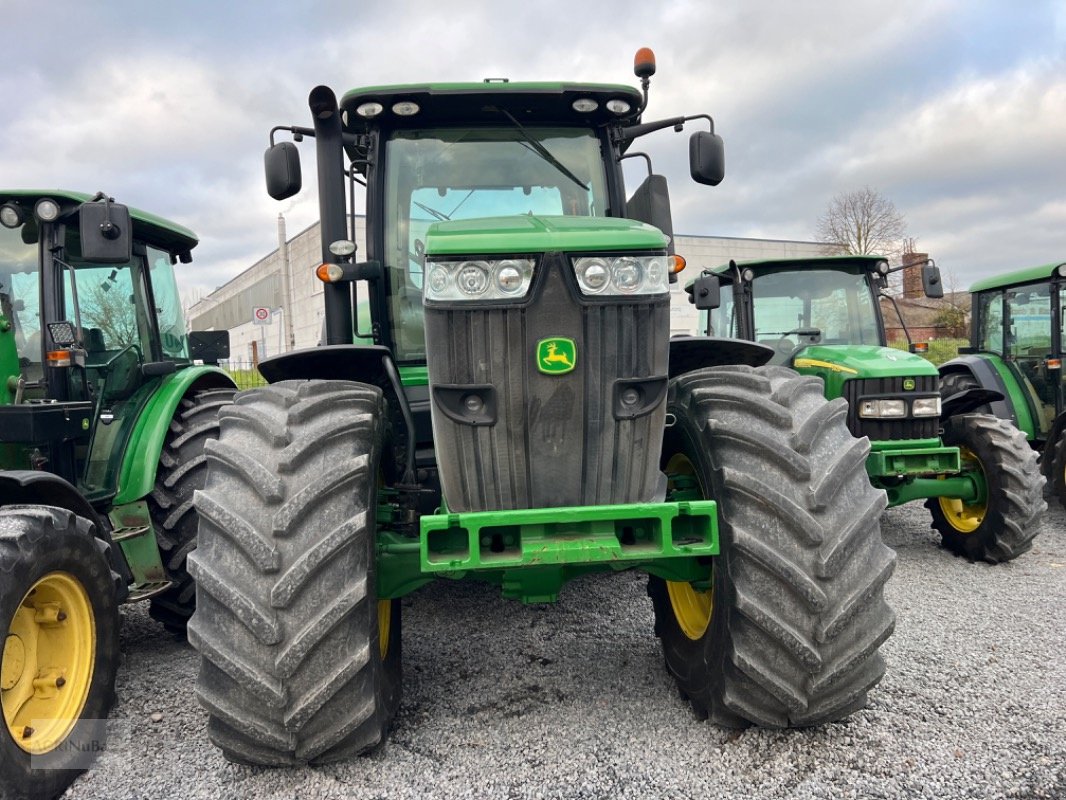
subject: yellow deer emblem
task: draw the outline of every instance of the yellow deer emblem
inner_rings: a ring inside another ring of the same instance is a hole
[[[573,369],[573,364],[566,353],[557,353],[558,345],[553,342],[547,345],[547,353],[542,359],[546,366],[557,363]]]
[[[576,361],[576,346],[574,340],[563,337],[556,337],[539,341],[537,349],[537,363],[539,371],[546,374],[555,375],[567,373],[574,369]]]

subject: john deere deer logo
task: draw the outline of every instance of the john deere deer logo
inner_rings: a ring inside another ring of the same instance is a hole
[[[537,345],[537,365],[540,372],[552,375],[558,375],[568,373],[576,367],[576,345],[572,339],[561,337],[554,337],[542,340]]]

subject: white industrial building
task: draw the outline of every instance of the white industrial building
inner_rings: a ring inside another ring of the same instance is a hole
[[[321,262],[320,228],[317,222],[289,239],[285,232],[284,219],[279,216],[279,242],[286,243],[268,254],[230,281],[196,303],[187,311],[191,330],[230,330],[231,360],[251,361],[253,340],[260,359],[286,350],[315,346],[322,336],[324,311],[323,284],[315,277],[314,270]],[[730,260],[751,260],[819,255],[824,245],[805,241],[681,235],[675,236],[675,251],[686,258],[688,265],[678,284],[672,286],[671,311],[671,333],[696,333],[697,313],[681,286],[704,267],[716,266]],[[365,218],[358,216],[356,220],[357,242],[365,242]],[[269,318],[269,324],[257,324],[253,317],[255,309],[267,309],[259,314]],[[291,307],[291,333],[285,319],[285,307]],[[360,329],[369,329],[369,320],[360,319]],[[287,283],[290,302],[285,304]],[[291,335],[292,346],[285,346]]]

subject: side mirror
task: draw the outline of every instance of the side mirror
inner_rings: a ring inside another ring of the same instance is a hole
[[[700,131],[691,135],[689,144],[690,172],[693,180],[702,184],[714,186],[718,185],[724,178],[724,144],[721,137],[707,131]]]
[[[230,358],[229,330],[222,331],[194,331],[188,334],[188,338],[190,358],[194,360],[201,360],[204,364],[217,365],[218,360]]]
[[[84,260],[99,263],[126,264],[132,259],[132,227],[129,209],[124,205],[114,203],[105,197],[98,201],[90,201],[82,204],[79,208],[79,228],[81,244],[81,256]]]
[[[274,200],[284,200],[297,194],[302,189],[302,176],[299,155],[296,145],[291,142],[282,142],[271,146],[265,151],[264,158],[267,192]]]
[[[648,176],[634,192],[626,204],[626,217],[650,224],[662,231],[668,238],[668,252],[673,255],[673,236],[672,219],[667,181],[664,176],[653,174]]]
[[[921,267],[922,282],[925,295],[930,298],[942,298],[944,294],[939,268],[934,264],[927,263]]]
[[[721,292],[720,283],[717,275],[709,274],[702,274],[684,289],[689,295],[689,300],[699,310],[709,310],[720,307],[721,302]]]

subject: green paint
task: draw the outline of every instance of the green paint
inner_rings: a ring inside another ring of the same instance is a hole
[[[917,478],[903,484],[893,486],[881,485],[878,481],[874,481],[874,486],[885,490],[891,507],[917,500],[942,497],[960,499],[969,504],[982,501],[988,492],[982,475],[978,472],[965,472],[955,476],[940,478]]]
[[[129,210],[134,228],[133,234],[135,239],[141,239],[176,252],[192,250],[199,242],[195,233],[185,227],[159,216],[130,206]],[[90,201],[93,195],[66,190],[0,190],[0,204],[9,200],[17,201],[31,212],[37,200],[47,197],[63,203],[78,204]],[[122,202],[122,198],[116,198],[117,202]]]
[[[147,495],[153,488],[159,459],[167,430],[182,397],[197,384],[204,386],[234,386],[233,382],[220,368],[205,366],[190,366],[163,378],[158,388],[146,404],[138,418],[123,454],[118,481],[118,493],[113,501],[117,504],[130,503]]]
[[[1047,280],[1054,275],[1056,268],[1066,263],[1062,261],[1056,261],[1048,264],[1016,270],[997,276],[980,280],[971,285],[969,292],[974,293],[994,289],[999,289],[1015,285]]]
[[[958,447],[940,447],[938,441],[931,447],[900,448],[898,442],[886,441],[878,443],[884,447],[871,451],[866,463],[866,469],[872,479],[886,477],[952,474],[958,473],[961,467]]]
[[[804,348],[793,356],[793,367],[802,374],[822,377],[825,386],[824,393],[828,400],[844,395],[844,381],[855,379],[922,376],[938,374],[935,366],[920,356],[892,348],[873,345],[814,345]],[[822,362],[833,366],[803,366],[805,360]]]
[[[715,501],[702,500],[670,503],[554,508],[428,515],[421,518],[421,570],[430,573],[451,573],[490,569],[507,569],[609,562],[643,561],[660,558],[705,556],[718,554],[717,514]]]
[[[1027,439],[1032,440],[1038,437],[1040,432],[1035,422],[1030,406],[1030,399],[1015,370],[999,355],[983,352],[976,356],[987,361],[999,375],[1007,389],[1007,401],[1012,411],[1014,424],[1025,433]]]
[[[597,217],[520,215],[516,216],[438,222],[431,225],[426,234],[426,257],[541,253],[546,252],[647,251],[664,252],[668,239],[655,227],[638,221],[618,218]]]
[[[161,559],[147,504],[142,500],[113,507],[109,513],[113,528],[112,540],[118,544],[133,575],[133,588],[167,580]]]
[[[9,404],[13,402],[14,397],[21,371],[13,327],[6,317],[0,316],[0,404]]]
[[[576,343],[571,339],[563,337],[554,337],[540,340],[537,346],[536,362],[539,372],[550,375],[560,375],[568,373],[575,369],[577,361]]]
[[[423,386],[428,385],[428,367],[424,365],[401,366],[398,369],[401,381],[404,386]]]

